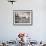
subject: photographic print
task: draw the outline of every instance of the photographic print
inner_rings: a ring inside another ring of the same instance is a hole
[[[13,24],[23,24],[21,25],[26,24],[28,24],[26,25],[31,24],[32,26],[32,10],[14,10],[13,13]]]

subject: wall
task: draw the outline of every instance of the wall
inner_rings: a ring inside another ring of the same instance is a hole
[[[41,40],[45,41],[43,40],[46,40],[46,1],[44,0],[17,0],[13,5],[9,2],[6,0],[0,0],[0,41],[3,40],[12,40],[10,39],[14,40],[15,40],[15,39],[17,36],[18,32],[25,32],[30,34],[32,39],[35,40],[40,41]],[[33,25],[31,26],[14,26],[13,23],[13,10],[33,10]]]

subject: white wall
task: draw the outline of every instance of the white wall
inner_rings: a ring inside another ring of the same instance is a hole
[[[39,40],[44,40],[42,41],[46,40],[46,0],[17,0],[13,5],[6,0],[0,0],[0,40],[12,40],[10,39],[14,40],[17,36],[18,32],[25,32],[31,34],[31,38],[34,40],[41,41]],[[31,26],[14,26],[13,23],[13,10],[33,10],[33,25]]]

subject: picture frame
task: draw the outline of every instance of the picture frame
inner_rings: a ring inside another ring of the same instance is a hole
[[[33,21],[33,11],[31,10],[13,10],[13,24],[16,25],[32,25]]]

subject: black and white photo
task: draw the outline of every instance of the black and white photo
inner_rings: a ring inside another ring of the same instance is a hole
[[[13,23],[16,24],[32,24],[32,10],[14,10],[13,13]]]

